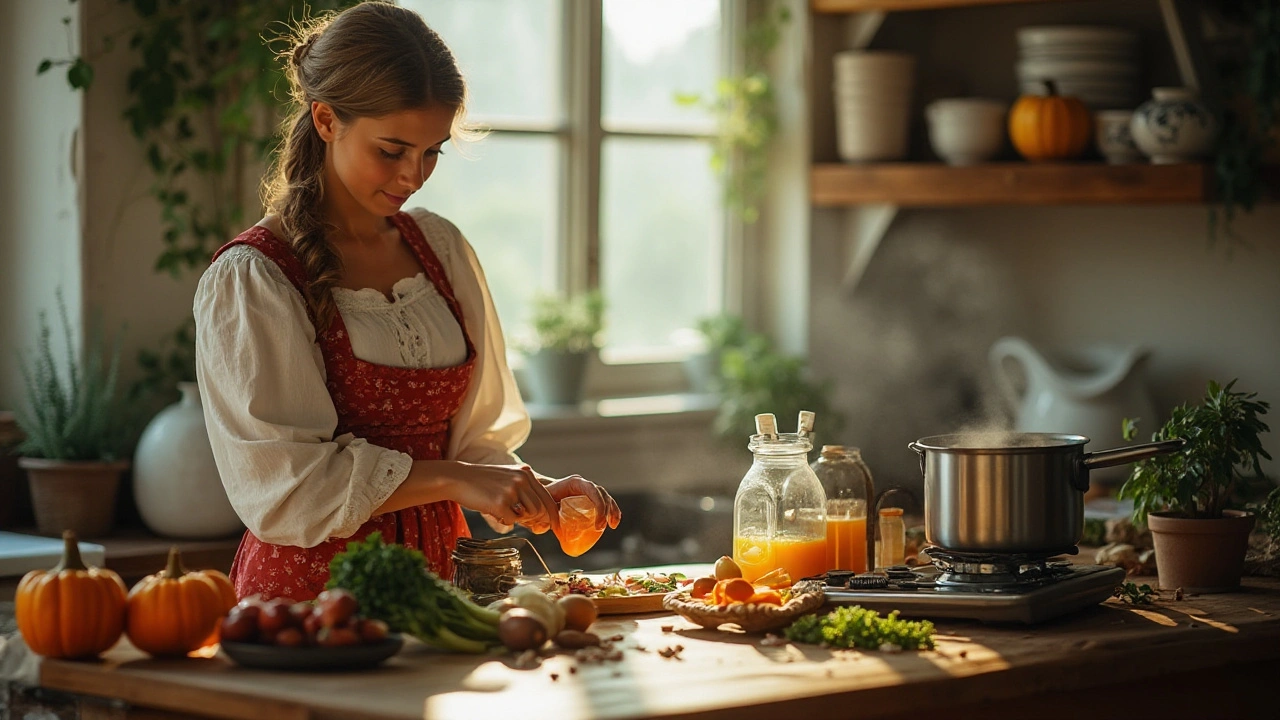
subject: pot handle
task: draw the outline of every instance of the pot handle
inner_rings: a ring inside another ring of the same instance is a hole
[[[908,444],[908,448],[919,455],[919,465],[922,477],[925,475],[925,448],[914,441]]]
[[[1113,449],[1084,454],[1083,463],[1085,469],[1111,467],[1149,458],[1154,456],[1173,453],[1183,448],[1186,443],[1185,439],[1178,438],[1170,440],[1135,445],[1123,448]]]

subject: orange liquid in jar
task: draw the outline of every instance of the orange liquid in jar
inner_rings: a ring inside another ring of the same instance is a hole
[[[826,559],[828,570],[848,570],[860,573],[867,572],[866,518],[829,518],[827,522]]]
[[[827,539],[804,539],[744,537],[735,537],[733,558],[742,571],[744,580],[752,581],[773,570],[780,568],[786,571],[794,581],[825,573],[827,569]]]

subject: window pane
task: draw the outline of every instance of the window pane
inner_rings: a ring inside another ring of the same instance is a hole
[[[601,284],[608,303],[607,341],[611,349],[669,347],[674,330],[693,326],[698,318],[719,312],[722,305],[723,228],[719,185],[709,167],[711,146],[702,140],[607,137],[602,150],[601,221]]]
[[[426,184],[405,205],[425,207],[451,220],[476,249],[506,333],[524,323],[534,291],[555,286],[556,243],[559,236],[559,142],[555,136],[510,135],[495,132],[480,142],[466,147],[467,158],[453,151],[440,158],[436,170]]]
[[[559,50],[563,46],[561,0],[401,0],[400,4],[419,13],[450,47],[458,61],[469,88],[470,100],[469,116],[474,120],[498,125],[505,119],[552,124],[562,120],[562,94]]]
[[[603,95],[602,122],[606,127],[677,126],[695,132],[713,130],[714,123],[707,111],[678,105],[674,99],[676,93],[696,94],[706,98],[712,97],[719,72],[720,46],[720,0],[605,0],[603,7]]]

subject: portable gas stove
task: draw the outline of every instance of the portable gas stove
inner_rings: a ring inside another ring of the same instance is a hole
[[[834,571],[827,574],[826,600],[833,605],[858,605],[884,612],[897,610],[905,617],[974,619],[986,622],[1015,622],[1034,624],[1104,602],[1124,580],[1127,573],[1121,568],[1090,565],[1075,565],[1060,557],[1065,554],[1076,554],[1076,548],[1050,554],[1026,555],[961,553],[933,547],[926,550],[933,564],[912,568],[900,565],[881,572],[856,575]]]

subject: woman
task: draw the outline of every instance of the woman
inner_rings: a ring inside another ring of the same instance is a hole
[[[450,222],[424,210],[399,211],[432,173],[446,141],[464,132],[464,83],[448,47],[415,13],[380,1],[353,7],[308,30],[287,59],[297,112],[288,122],[267,192],[268,216],[219,251],[196,290],[197,372],[213,452],[232,505],[247,527],[230,572],[238,594],[310,600],[325,587],[330,559],[349,542],[380,530],[384,539],[422,549],[433,571],[452,577],[451,553],[458,538],[470,535],[461,508],[475,509],[501,530],[518,523],[540,533],[557,526],[559,499],[585,494],[595,506],[598,529],[617,526],[621,511],[604,489],[577,476],[554,480],[535,474],[514,455],[531,428],[505,357],[504,343],[490,294],[473,250]]]

